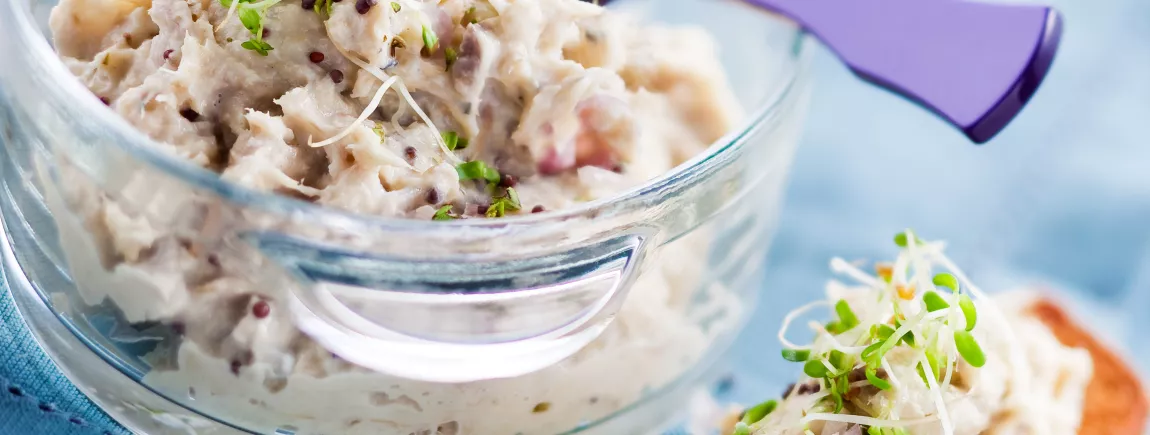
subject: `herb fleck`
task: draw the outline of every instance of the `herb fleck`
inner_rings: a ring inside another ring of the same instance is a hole
[[[426,25],[422,27],[422,40],[424,44],[423,53],[428,56],[433,53],[438,49],[438,38],[433,29]]]
[[[434,221],[444,221],[458,219],[458,216],[451,213],[452,205],[444,205],[437,210],[432,219]]]
[[[450,71],[452,67],[458,58],[458,54],[456,50],[451,47],[447,47],[444,52],[445,58],[445,70]]]

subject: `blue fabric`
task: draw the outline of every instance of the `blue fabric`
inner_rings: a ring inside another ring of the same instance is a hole
[[[52,434],[101,435],[126,433],[75,388],[57,369],[36,343],[15,308],[7,288],[0,288],[0,434]]]
[[[1145,364],[1150,360],[1150,341],[1135,334],[1134,316],[1150,307],[1150,111],[1150,2],[1141,0],[1087,1],[1056,1],[1068,17],[1065,41],[1052,73],[1033,103],[1007,131],[985,147],[974,147],[935,118],[883,92],[861,84],[825,54],[818,58],[814,108],[794,169],[788,201],[770,260],[760,311],[737,346],[732,395],[745,403],[776,395],[797,369],[781,360],[774,332],[784,311],[820,293],[829,257],[878,258],[891,254],[890,236],[905,227],[952,241],[952,254],[987,288],[1038,281],[1052,283],[1099,307],[1093,316]],[[6,289],[0,293],[0,434],[99,434],[105,431],[123,433],[66,381],[37,347],[13,309]],[[20,395],[7,393],[10,384],[19,387]]]

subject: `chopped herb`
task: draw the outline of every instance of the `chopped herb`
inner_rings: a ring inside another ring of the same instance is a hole
[[[382,139],[386,136],[386,131],[385,127],[381,124],[380,123],[376,123],[374,127],[372,127],[372,131],[378,136]]]
[[[514,188],[508,188],[505,196],[494,198],[492,204],[488,208],[486,212],[487,217],[491,218],[504,217],[508,211],[512,212],[521,210],[521,204],[517,193]]]
[[[392,10],[397,13],[401,11],[401,7],[400,3],[396,2],[391,2],[390,5]]]
[[[496,17],[499,13],[486,1],[481,1],[476,3],[465,12],[460,21],[460,24],[466,26],[470,24],[474,24],[487,19]]]
[[[953,292],[959,292],[959,284],[957,278],[953,275],[949,273],[940,273],[933,276],[932,282],[937,286],[944,287],[949,289]]]
[[[810,351],[802,349],[798,350],[792,349],[782,349],[782,357],[786,360],[792,362],[802,362],[807,361],[810,357]]]
[[[972,366],[978,368],[983,366],[986,361],[985,355],[973,335],[967,331],[955,331],[954,336],[955,343],[959,354]]]
[[[316,14],[322,17],[330,17],[334,0],[316,0],[313,10]]]
[[[929,291],[923,295],[923,300],[928,311],[932,312],[948,308],[950,306],[937,292]]]
[[[457,219],[458,217],[451,213],[452,205],[444,205],[437,210],[432,219],[434,221],[444,221]]]
[[[740,422],[750,425],[755,423],[761,420],[775,410],[778,404],[776,400],[768,400],[746,410]]]
[[[973,331],[977,321],[977,315],[976,308],[972,299],[964,294],[959,297],[959,306],[964,315],[966,326],[966,331]]]
[[[451,47],[447,47],[445,50],[445,70],[449,72],[456,61],[458,57],[458,53],[455,49]]]
[[[390,44],[390,54],[393,59],[396,55],[398,50],[405,49],[406,45],[402,38],[397,35],[392,40]]]
[[[462,18],[461,23],[465,25],[468,24],[474,24],[478,22],[476,15],[476,7],[472,5],[465,13]]]
[[[468,141],[465,137],[460,137],[455,131],[447,131],[442,133],[442,137],[448,149],[453,151],[459,149],[465,149],[468,145]]]
[[[422,29],[422,38],[426,52],[429,55],[435,52],[438,48],[438,38],[434,31],[431,27],[424,25]]]
[[[495,169],[490,167],[482,161],[470,161],[458,165],[456,169],[460,179],[464,181],[469,180],[485,180],[491,183],[498,183],[501,178],[499,172]]]

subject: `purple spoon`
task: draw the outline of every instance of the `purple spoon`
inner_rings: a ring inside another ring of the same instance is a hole
[[[961,130],[975,143],[984,143],[1001,131],[1021,110],[1034,94],[1048,71],[1060,41],[1062,20],[1056,10],[1041,6],[996,4],[949,0],[742,0],[786,16],[799,23],[825,43],[861,78],[910,99],[931,110]]]
[[[956,0],[739,0],[786,16],[797,22],[831,48],[859,77],[911,100],[932,111],[962,131],[973,142],[983,144],[1001,131],[1025,106],[1047,74],[1061,38],[1061,17],[1055,9],[1041,6],[996,4]]]

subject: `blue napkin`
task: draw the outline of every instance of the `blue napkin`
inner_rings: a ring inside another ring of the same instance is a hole
[[[15,308],[7,286],[0,285],[0,434],[22,435],[27,434],[47,435],[52,434],[99,435],[128,434],[71,384],[35,342],[30,332]]]

